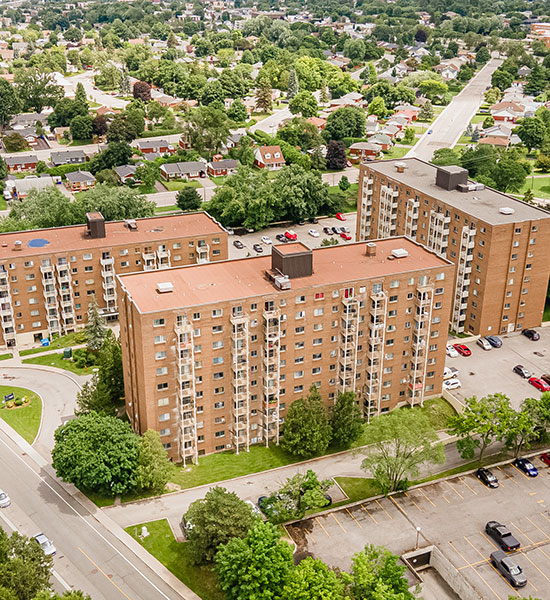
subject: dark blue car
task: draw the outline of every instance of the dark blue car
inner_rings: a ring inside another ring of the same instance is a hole
[[[500,338],[496,336],[490,335],[492,336],[486,336],[485,339],[495,348],[499,348],[502,346],[502,342]]]
[[[538,474],[538,470],[528,459],[524,458],[516,458],[512,464],[524,473],[530,477],[536,477]]]

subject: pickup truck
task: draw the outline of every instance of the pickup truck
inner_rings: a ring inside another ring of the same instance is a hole
[[[506,554],[502,551],[496,551],[490,554],[490,561],[494,568],[498,570],[507,581],[514,587],[524,587],[528,581],[520,565],[518,565],[514,559]]]
[[[490,521],[486,524],[485,529],[486,533],[505,551],[512,551],[517,550],[520,546],[520,542],[513,536],[508,528],[496,521]]]

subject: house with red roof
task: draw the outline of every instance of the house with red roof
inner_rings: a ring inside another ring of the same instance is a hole
[[[257,167],[262,169],[275,170],[281,169],[285,164],[285,160],[281,150],[280,146],[276,145],[277,146],[263,146],[256,148],[254,155],[254,165]]]

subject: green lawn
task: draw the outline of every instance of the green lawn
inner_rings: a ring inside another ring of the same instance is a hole
[[[340,207],[340,212],[355,212],[357,209],[358,183],[351,184],[345,192],[340,189],[338,185],[333,186],[329,187],[329,193],[339,195],[345,195],[342,203]]]
[[[227,180],[227,176],[211,176],[208,178],[218,186],[223,185],[223,183]]]
[[[217,585],[216,577],[211,567],[207,566],[194,566],[191,562],[187,543],[179,543],[175,540],[167,520],[162,520],[150,522],[143,524],[147,527],[149,535],[141,541],[138,536],[141,530],[142,525],[129,527],[124,530],[140,543],[143,547],[166,567],[174,575],[204,600],[222,600],[226,597]]]
[[[3,398],[4,396],[13,392],[16,398],[20,398],[25,397],[29,399],[29,403],[18,407],[0,409],[0,417],[18,433],[30,444],[32,444],[38,432],[40,426],[41,418],[42,405],[40,397],[35,393],[27,389],[23,388],[8,386],[0,386],[0,397]]]
[[[8,353],[0,355],[0,361],[7,360],[13,358],[13,354],[11,353]]]
[[[49,354],[30,358],[23,360],[23,363],[28,364],[34,364],[50,366],[70,371],[76,374],[81,375],[91,374],[94,367],[84,368],[79,368],[71,359],[63,359],[63,353],[59,354]]]
[[[483,122],[487,117],[489,115],[485,114],[477,114],[472,118],[471,122],[472,124],[476,124],[483,123]]]
[[[73,346],[85,343],[86,341],[86,336],[84,331],[70,333],[64,336],[57,337],[53,339],[48,347],[42,347],[29,349],[20,351],[19,355],[24,356],[45,352],[51,350]]]
[[[383,159],[386,160],[400,158],[404,156],[410,151],[411,147],[405,146],[393,146],[390,151],[383,153]]]
[[[181,211],[177,205],[169,205],[167,206],[157,206],[155,209],[155,213],[159,214],[160,213],[172,212],[177,211],[181,212]]]
[[[532,190],[535,197],[546,199],[550,199],[550,176],[546,177],[528,177],[524,186],[520,189],[519,194],[523,195],[528,189]]]
[[[94,143],[95,142],[91,139],[82,140],[80,139],[74,139],[70,142],[69,146],[74,146],[89,145]]]
[[[349,498],[349,502],[354,502],[372,497],[380,494],[380,490],[375,483],[374,479],[358,477],[334,477],[335,481],[339,484]]]
[[[487,456],[480,462],[478,459],[447,470],[436,473],[421,480],[413,482],[415,484],[429,482],[476,469],[482,466],[488,466],[505,460],[508,456],[505,452],[494,454]]]
[[[170,191],[178,191],[182,189],[190,187],[195,188],[202,188],[201,184],[197,181],[162,181],[163,185]]]

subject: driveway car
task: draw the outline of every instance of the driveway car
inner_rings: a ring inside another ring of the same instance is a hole
[[[238,249],[240,249],[244,248],[244,244],[239,240],[234,240],[233,245]]]
[[[546,465],[550,466],[550,453],[543,453],[540,457],[541,461],[545,463]]]
[[[8,507],[11,503],[11,500],[7,493],[0,489],[0,508],[4,508]]]
[[[526,379],[530,378],[531,374],[530,373],[524,366],[520,365],[517,365],[513,367],[513,372],[517,374]]]
[[[46,555],[46,556],[55,555],[56,553],[56,549],[52,541],[47,538],[43,533],[39,533],[33,536],[34,540],[38,543]]]
[[[342,231],[339,236],[347,241],[349,241],[353,238],[347,233]]]
[[[447,367],[447,365],[444,369],[444,373],[443,376],[444,380],[445,380],[457,377],[459,373],[458,369],[454,367]]]
[[[253,244],[253,249],[258,253],[263,253],[263,247],[259,244]]]
[[[346,219],[346,217],[341,213],[336,213],[335,216],[335,218],[341,221],[345,221]]]
[[[532,341],[538,341],[540,338],[540,334],[536,331],[532,329],[524,329],[526,330],[522,330],[522,334]]]
[[[266,236],[262,236],[261,239],[261,241],[263,244],[270,245],[272,244],[272,241],[270,237]]]
[[[476,342],[477,345],[481,347],[484,351],[488,351],[492,349],[493,347],[488,340],[483,337],[480,337]]]
[[[484,468],[480,468],[475,472],[475,476],[485,485],[490,488],[498,488],[499,486],[498,480],[494,474],[488,469]]]
[[[524,587],[527,583],[527,579],[522,569],[512,557],[507,556],[504,551],[499,550],[490,554],[490,561],[494,568],[498,570],[501,575],[514,587]]]
[[[530,377],[528,381],[533,386],[538,390],[541,392],[545,392],[550,391],[550,385],[543,380],[537,377]]]
[[[308,232],[309,235],[316,238],[319,237],[319,232],[313,229],[310,229]]]
[[[287,230],[284,235],[285,235],[286,239],[294,241],[297,240],[297,234],[292,230]]]
[[[538,475],[538,471],[534,465],[528,459],[524,458],[517,458],[511,463],[516,467],[524,473],[530,477],[535,477]]]
[[[471,351],[466,345],[462,344],[454,344],[453,346],[458,353],[463,356],[469,356],[471,355]]]
[[[457,351],[452,344],[447,344],[446,347],[446,354],[451,358],[455,358],[459,356],[458,352]]]
[[[485,339],[495,348],[499,348],[502,346],[502,342],[500,338],[496,336],[485,336]]]
[[[492,538],[503,550],[508,552],[516,550],[520,547],[520,543],[512,534],[508,528],[497,521],[489,521],[485,527],[486,534]]]
[[[459,379],[455,377],[456,378],[448,379],[443,381],[443,389],[447,390],[451,390],[460,388],[461,387],[461,383]]]
[[[323,233],[327,235],[333,235],[333,228],[331,227],[323,227]]]

